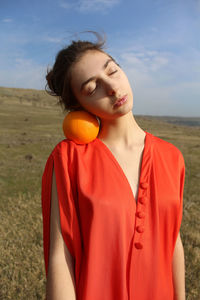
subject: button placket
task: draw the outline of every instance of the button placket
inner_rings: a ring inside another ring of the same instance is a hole
[[[145,233],[147,229],[146,227],[147,221],[148,208],[150,200],[150,194],[151,196],[150,189],[150,177],[152,164],[153,150],[153,143],[154,141],[152,135],[149,133],[146,134],[147,142],[145,151],[143,155],[142,167],[142,171],[140,177],[140,182],[138,195],[138,199],[136,207],[135,216],[135,224],[133,240],[132,246],[132,250],[130,262],[130,269],[129,292],[129,299],[134,299],[134,289],[133,284],[134,278],[137,273],[137,265],[142,257],[145,250]],[[137,230],[137,226],[144,226],[144,232],[139,233]],[[146,197],[146,201],[140,199]]]
[[[135,231],[134,244],[135,248],[139,250],[143,249],[143,244],[142,242],[143,238],[143,234],[145,230],[145,225],[144,227],[145,219],[145,213],[146,205],[148,200],[147,191],[148,186],[149,186],[147,181],[144,181],[140,183],[140,187],[141,187],[143,193],[138,198],[138,204],[136,214],[136,220],[135,227],[136,225]]]
[[[137,211],[136,213],[136,217],[139,217],[137,218],[143,219],[145,217],[145,213],[142,211]]]
[[[147,200],[147,196],[141,196],[143,197],[139,197],[138,201],[143,205],[145,205],[146,204],[148,199]]]

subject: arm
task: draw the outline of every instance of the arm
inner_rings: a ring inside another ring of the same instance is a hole
[[[76,298],[75,288],[74,271],[74,263],[73,258],[70,253],[63,240],[61,232],[59,211],[57,193],[55,175],[53,171],[52,189],[51,206],[50,233],[50,250],[48,271],[47,280],[46,294],[47,300],[68,300],[66,299],[75,300]]]
[[[173,256],[173,265],[172,263],[173,274],[174,294],[175,300],[185,300],[185,272],[184,255],[184,251],[180,235],[180,232],[179,232],[176,243]]]

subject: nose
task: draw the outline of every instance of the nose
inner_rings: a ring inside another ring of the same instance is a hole
[[[109,88],[108,94],[109,96],[113,96],[116,95],[116,89],[112,89],[114,88],[110,89]]]
[[[111,96],[118,94],[118,92],[119,88],[117,84],[113,82],[107,82],[106,86],[107,88],[107,93],[110,97]]]

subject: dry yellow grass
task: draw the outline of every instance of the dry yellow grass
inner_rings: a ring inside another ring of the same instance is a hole
[[[42,223],[40,194],[41,190],[41,178],[45,163],[48,156],[55,145],[64,138],[61,126],[64,115],[54,99],[42,91],[0,88],[0,169],[0,187],[1,191],[0,206],[0,218],[1,222],[0,229],[0,251],[1,255],[0,264],[0,300],[13,299],[28,300],[37,299],[44,299],[45,289],[45,277],[42,242]],[[199,232],[200,214],[200,188],[199,184],[200,174],[199,164],[200,158],[200,127],[181,126],[164,122],[160,119],[142,116],[136,116],[136,120],[143,129],[172,143],[180,149],[184,155],[186,167],[186,175],[184,195],[184,210],[181,234],[185,250],[186,266],[186,280],[187,300],[199,299],[200,291],[199,283],[200,273],[199,263],[200,259],[200,236]]]

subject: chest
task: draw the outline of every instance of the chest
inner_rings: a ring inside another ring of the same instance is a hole
[[[123,173],[126,178],[127,179],[135,199],[136,201],[137,199],[138,192],[140,177],[142,163],[142,159],[144,146],[141,146],[134,149],[123,152],[123,154],[119,153],[115,151],[112,151],[112,153]]]

